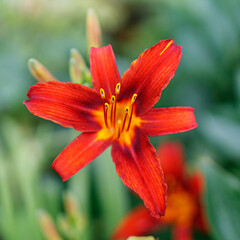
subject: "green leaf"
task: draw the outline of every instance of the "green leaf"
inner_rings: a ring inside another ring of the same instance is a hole
[[[222,169],[213,162],[209,161],[205,161],[202,163],[202,167],[206,180],[205,179],[206,191],[206,207],[212,232],[216,239],[221,240],[231,239],[232,240],[239,240],[240,233],[240,229],[239,225],[240,221],[240,181],[236,177]]]
[[[115,166],[112,161],[111,156],[110,147],[105,152],[100,155],[94,162],[96,182],[98,197],[100,201],[100,206],[102,210],[102,215],[103,225],[102,232],[104,236],[104,239],[109,239],[109,236],[116,225],[120,220],[127,212],[128,206],[129,205],[127,195],[126,188],[118,176],[116,172]]]
[[[211,113],[207,113],[203,115],[202,116],[199,123],[199,130],[210,144],[218,148],[218,149],[221,153],[225,154],[230,157],[234,157],[238,163],[240,159],[240,150],[239,146],[240,138],[240,127],[238,122],[223,116],[210,114]]]

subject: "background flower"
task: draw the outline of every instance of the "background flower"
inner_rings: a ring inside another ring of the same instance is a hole
[[[199,171],[191,175],[187,174],[186,170],[187,168],[183,149],[181,144],[176,142],[164,142],[158,147],[158,151],[168,188],[167,194],[168,204],[165,216],[160,219],[157,219],[151,216],[144,206],[139,206],[123,218],[114,231],[112,237],[113,240],[121,239],[125,239],[130,236],[141,236],[148,235],[156,231],[160,231],[168,226],[172,226],[172,239],[177,240],[182,240],[193,239],[194,230],[198,230],[208,234],[209,229],[202,200],[204,188],[204,181],[203,176]]]

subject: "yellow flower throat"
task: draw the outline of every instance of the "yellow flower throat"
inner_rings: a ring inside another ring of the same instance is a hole
[[[122,84],[118,83],[115,88],[115,95],[111,95],[110,102],[106,102],[105,96],[105,92],[103,88],[100,88],[100,95],[102,100],[103,106],[103,115],[105,127],[110,130],[113,134],[115,138],[120,138],[120,135],[125,132],[128,132],[130,128],[133,116],[134,106],[137,96],[137,94],[133,94],[130,104],[128,100],[128,104],[126,107],[126,102],[118,102],[118,96],[120,92],[121,85]]]

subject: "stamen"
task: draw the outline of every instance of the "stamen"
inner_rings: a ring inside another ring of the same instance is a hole
[[[131,111],[129,121],[128,126],[126,131],[128,131],[130,127],[132,118],[133,110],[133,105],[136,100],[137,96],[137,94],[133,94],[131,102]]]
[[[114,94],[111,98],[111,113],[110,117],[111,121],[111,125],[113,126],[113,124],[115,116],[114,112],[115,108],[115,98]]]
[[[104,106],[105,106],[104,113],[104,119],[106,127],[109,128],[107,120],[107,116],[108,112],[107,112],[109,108],[109,104],[107,103],[105,103]]]
[[[118,84],[116,84],[115,92],[117,96],[119,94],[121,85],[119,82]]]
[[[111,103],[114,103],[115,102],[115,98],[114,94],[111,98]]]
[[[118,121],[118,133],[117,138],[121,137],[120,136],[121,130],[120,132],[121,126],[121,121]]]
[[[116,117],[116,113],[117,101],[115,101],[114,107],[114,111],[113,116],[114,116],[113,123],[114,121],[114,126],[115,128]]]
[[[131,103],[132,104],[136,101],[137,95],[138,94],[133,94],[132,98]]]
[[[101,87],[100,89],[100,95],[102,99],[105,99],[105,92]]]
[[[127,117],[129,111],[129,107],[126,107],[125,111],[125,115],[124,118],[121,132],[125,131],[124,130],[125,125]]]

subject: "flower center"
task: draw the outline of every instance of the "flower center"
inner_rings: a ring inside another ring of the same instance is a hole
[[[105,98],[105,93],[104,89],[100,88],[100,95],[102,100],[103,106],[103,113],[104,121],[106,128],[107,128],[114,132],[118,139],[123,132],[128,132],[130,128],[132,120],[133,112],[133,107],[137,97],[137,94],[133,94],[132,98],[130,103],[126,105],[122,102],[118,102],[118,96],[120,92],[121,85],[122,84],[118,83],[115,88],[115,95],[112,95],[110,101],[108,102]]]

